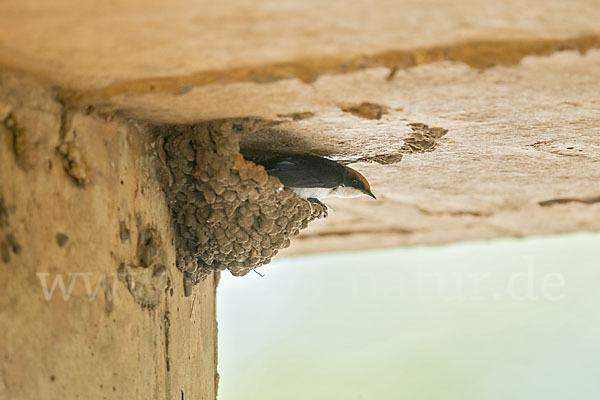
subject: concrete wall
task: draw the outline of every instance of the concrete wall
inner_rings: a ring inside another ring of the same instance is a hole
[[[195,287],[191,297],[184,297],[181,273],[176,270],[172,228],[164,196],[156,181],[149,137],[143,129],[121,119],[69,110],[55,100],[52,90],[4,75],[0,79],[0,237],[2,279],[0,283],[0,399],[83,399],[124,398],[214,399],[217,384],[216,361],[215,281],[212,277]],[[57,285],[52,295],[52,287],[57,277],[63,280],[66,296]],[[154,239],[146,240],[150,231]]]
[[[240,137],[241,153],[253,158],[282,151],[325,155],[351,165],[368,178],[378,199],[329,200],[330,217],[310,224],[283,254],[425,244],[509,236],[514,237],[600,229],[600,139],[600,29],[600,7],[590,0],[357,1],[353,2],[265,0],[254,4],[236,0],[213,3],[179,0],[168,3],[130,0],[116,2],[27,0],[0,3],[0,263],[5,279],[0,281],[0,399],[52,398],[215,398],[216,377],[215,279],[211,275],[184,298],[181,274],[176,267],[172,222],[155,172],[155,145],[147,126],[250,117],[267,124]],[[57,275],[73,286],[70,300],[64,301],[58,290],[46,301],[43,278],[50,287]],[[112,301],[103,288],[90,301],[85,278],[92,290],[105,277]]]

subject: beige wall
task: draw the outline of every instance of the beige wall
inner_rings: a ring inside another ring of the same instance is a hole
[[[242,153],[251,156],[284,151],[318,154],[350,163],[368,178],[378,199],[328,200],[332,213],[303,231],[283,255],[547,234],[600,229],[600,170],[598,166],[600,113],[600,8],[592,1],[534,0],[530,1],[428,0],[332,2],[320,1],[203,2],[183,0],[168,3],[130,0],[117,2],[28,0],[0,3],[0,266],[6,278],[0,281],[0,398],[182,398],[215,398],[216,354],[215,285],[211,277],[194,288],[193,296],[184,298],[181,276],[175,265],[174,239],[166,202],[155,175],[154,145],[145,127],[154,123],[177,124],[225,118],[255,117],[267,127],[241,138]],[[70,300],[64,301],[58,292],[47,302],[38,272],[69,279],[67,273],[87,273],[92,286],[104,275],[115,288],[111,302],[102,291],[90,302],[83,275],[76,276]]]
[[[186,399],[211,399],[215,397],[216,363],[215,281],[211,278],[196,286],[191,297],[184,298],[181,273],[176,270],[171,225],[163,195],[156,181],[152,157],[148,157],[149,141],[143,130],[120,120],[68,111],[53,99],[53,93],[37,85],[30,85],[3,75],[0,84],[0,198],[0,238],[3,278],[0,282],[0,354],[1,364],[0,399],[180,398],[182,390]],[[138,234],[153,228],[158,246],[153,249],[138,241]],[[72,281],[72,294],[63,297],[59,286],[51,296],[49,292],[56,277],[63,279],[67,292]],[[141,258],[150,266],[143,268]],[[92,291],[86,288],[86,277]]]

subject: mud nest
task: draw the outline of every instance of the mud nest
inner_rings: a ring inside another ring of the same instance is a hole
[[[157,127],[159,149],[164,171],[161,175],[175,227],[178,269],[183,272],[185,293],[189,296],[192,287],[214,271],[228,269],[234,276],[242,276],[262,265],[269,263],[279,250],[290,246],[290,239],[295,236],[314,219],[322,216],[323,210],[319,205],[311,204],[290,191],[283,189],[281,182],[276,178],[268,175],[261,166],[244,159],[239,150],[239,138],[265,127],[265,122],[257,119],[211,121],[194,125]]]

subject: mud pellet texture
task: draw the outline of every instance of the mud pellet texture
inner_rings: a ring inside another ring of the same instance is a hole
[[[284,189],[279,180],[268,175],[262,167],[244,159],[239,150],[239,140],[242,135],[250,134],[265,127],[265,121],[249,118],[242,119],[213,121],[190,125],[156,127],[156,134],[168,178],[164,185],[175,226],[178,256],[177,267],[184,275],[184,286],[187,296],[191,293],[191,287],[215,271],[229,269],[233,275],[242,276],[262,265],[269,263],[279,250],[290,245],[290,239],[314,219],[322,215],[323,211],[320,206],[310,205],[307,201]]]

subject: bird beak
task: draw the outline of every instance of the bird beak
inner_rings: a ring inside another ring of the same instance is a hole
[[[369,190],[365,190],[364,193],[369,196],[373,198],[374,199],[376,199],[376,196]]]

